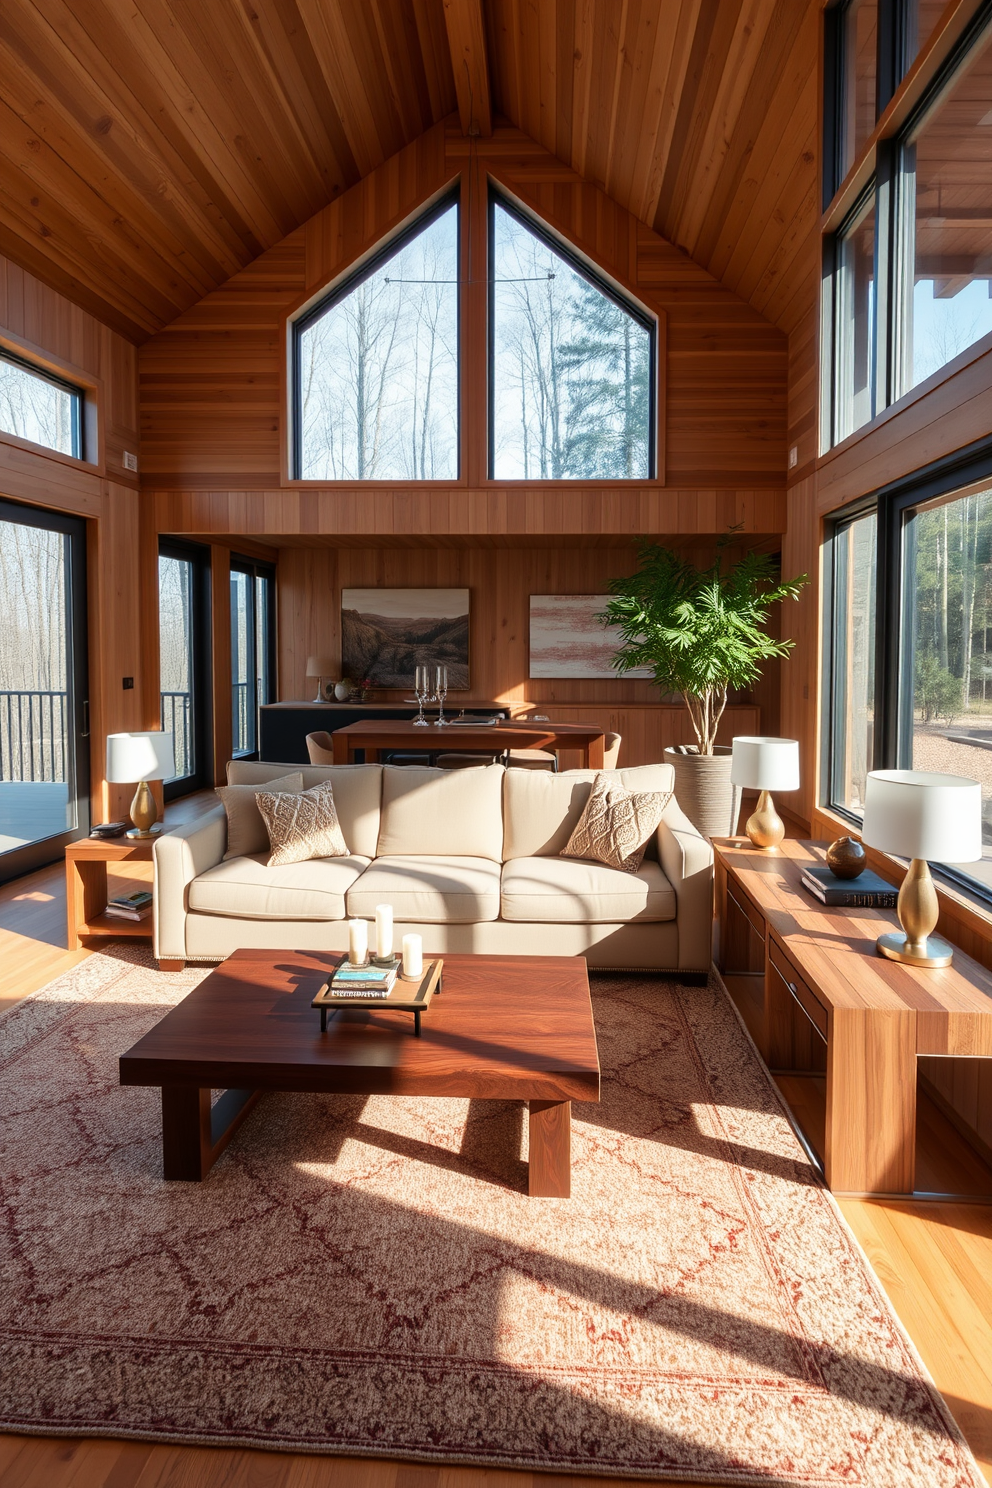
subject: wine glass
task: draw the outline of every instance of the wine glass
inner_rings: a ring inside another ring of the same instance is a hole
[[[418,664],[415,670],[415,678],[414,689],[419,707],[418,717],[414,721],[414,726],[429,727],[429,721],[424,715],[424,703],[430,696],[429,679],[429,670],[427,666]]]
[[[439,714],[437,722],[438,727],[448,726],[448,721],[444,717],[443,708],[448,686],[447,666],[439,665],[435,667],[434,682],[434,695],[439,704]]]

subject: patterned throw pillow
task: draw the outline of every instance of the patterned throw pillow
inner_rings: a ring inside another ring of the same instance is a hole
[[[324,782],[301,793],[294,794],[262,790],[256,792],[258,808],[268,829],[271,851],[267,866],[277,866],[323,858],[349,856],[350,851],[344,839],[338,819],[331,783]]]
[[[672,790],[632,793],[613,772],[601,772],[595,779],[585,808],[563,852],[564,856],[591,859],[629,873],[636,873],[642,863],[647,842],[660,823],[664,810],[672,796]]]

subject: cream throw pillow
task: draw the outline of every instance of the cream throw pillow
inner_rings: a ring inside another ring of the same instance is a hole
[[[227,849],[224,855],[225,860],[269,851],[270,842],[266,824],[257,808],[256,793],[261,787],[256,785],[231,785],[216,788],[216,793],[223,803],[227,816]],[[264,782],[291,792],[300,792],[304,789],[302,772],[295,772]]]
[[[258,808],[268,829],[271,851],[267,866],[272,867],[323,858],[350,856],[350,852],[341,831],[330,782],[325,782],[301,793],[290,793],[260,790],[256,792]]]
[[[672,796],[672,790],[632,793],[612,772],[601,772],[595,779],[585,808],[562,855],[594,860],[629,873],[636,873],[642,863],[647,842],[660,823],[665,808]]]

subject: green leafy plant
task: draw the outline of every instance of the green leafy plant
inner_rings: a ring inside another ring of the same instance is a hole
[[[772,604],[798,598],[807,576],[783,582],[769,556],[751,551],[722,573],[722,547],[729,538],[720,543],[714,565],[701,570],[669,549],[643,540],[639,545],[639,566],[634,575],[613,580],[609,586],[613,596],[597,618],[603,623],[619,627],[623,643],[612,660],[620,676],[636,668],[650,667],[655,685],[665,693],[681,693],[690,715],[701,755],[713,755],[718,724],[725,707],[729,689],[746,689],[758,681],[761,661],[787,656],[795,643],[790,639],[775,641],[764,631]]]

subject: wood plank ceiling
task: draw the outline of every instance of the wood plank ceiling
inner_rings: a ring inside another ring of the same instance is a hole
[[[480,63],[472,41],[481,31],[474,0],[134,0],[2,0],[0,21],[0,250],[137,342],[157,330],[461,103],[466,117],[464,81]],[[786,330],[798,320],[795,261],[815,214],[816,27],[818,0],[483,0],[493,112],[519,126],[673,242]]]

